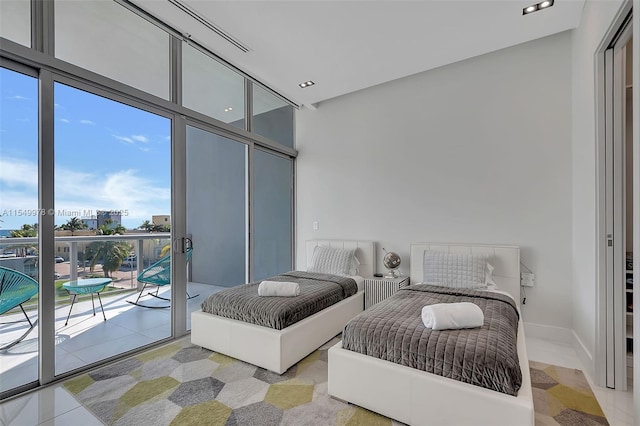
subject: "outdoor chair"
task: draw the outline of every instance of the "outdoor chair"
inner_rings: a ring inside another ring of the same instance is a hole
[[[0,316],[19,306],[30,326],[26,332],[16,340],[4,346],[0,347],[0,350],[5,350],[14,346],[24,339],[27,335],[37,324],[37,320],[32,322],[21,305],[38,293],[39,289],[39,283],[32,278],[22,273],[15,270],[0,266]],[[20,322],[25,320],[15,321]]]
[[[158,295],[159,288],[171,284],[171,255],[169,254],[143,270],[137,277],[137,281],[143,284],[142,288],[135,302],[127,300],[128,303],[147,308],[167,308],[171,305],[156,306],[140,304],[139,301],[147,285],[151,285],[156,286],[155,294],[151,292],[146,293],[149,295],[163,300],[170,301],[170,299]],[[186,253],[186,259],[187,263],[191,260],[192,248],[189,248]],[[187,291],[187,299],[191,299],[200,295],[190,296]]]

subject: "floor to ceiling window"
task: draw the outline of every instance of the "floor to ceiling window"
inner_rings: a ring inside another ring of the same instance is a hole
[[[38,205],[38,82],[36,78],[0,67],[0,269],[1,281],[0,288],[0,347],[7,349],[0,350],[0,393],[38,380],[38,327],[36,321],[38,317],[38,287],[34,295],[33,290],[39,283],[50,284],[53,278],[42,281],[38,275],[38,244],[36,238],[40,213]],[[18,345],[10,346],[22,337],[22,341]]]
[[[126,302],[137,300],[139,270],[159,260],[163,247],[170,245],[170,236],[147,239],[140,235],[155,218],[169,215],[171,210],[171,121],[167,118],[60,83],[54,83],[55,111],[55,195],[57,235],[56,255],[64,259],[59,266],[69,265],[57,286],[59,299],[56,310],[56,374],[60,374],[171,336],[171,318],[169,309],[152,309],[169,303],[144,294],[138,301],[138,306]]]
[[[2,70],[0,81],[0,233],[12,238],[0,239],[0,262],[33,277],[40,289],[23,308],[34,327],[24,340],[7,350],[0,349],[0,399],[156,342],[184,334],[189,328],[189,313],[211,292],[292,268],[294,127],[293,105],[209,51],[146,13],[122,1],[0,1],[0,62],[15,64]],[[3,313],[10,324],[0,324],[0,346],[29,324],[19,306]],[[158,261],[168,269],[170,278],[163,285],[143,288],[145,275]],[[44,266],[54,273],[38,276]],[[55,254],[39,260],[40,251]],[[194,251],[184,253],[187,239]],[[43,303],[42,288],[48,296]]]

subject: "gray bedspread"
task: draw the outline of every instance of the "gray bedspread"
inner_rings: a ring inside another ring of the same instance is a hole
[[[358,289],[354,279],[342,276],[298,271],[292,271],[267,279],[271,281],[278,281],[297,282],[300,287],[300,295],[293,297],[264,297],[258,296],[258,287],[261,281],[250,283],[212,294],[202,304],[202,311],[209,313],[279,330],[283,329],[336,303],[357,293]]]
[[[522,382],[522,378],[517,351],[517,330],[519,318],[518,311],[512,299],[502,294],[483,291],[447,288],[420,284],[403,288],[391,297],[379,303],[355,317],[345,326],[343,334],[343,348],[406,366],[516,396]],[[431,303],[471,302],[477,304],[484,312],[484,325],[480,328],[471,329],[434,331],[425,327],[421,318],[422,307]]]

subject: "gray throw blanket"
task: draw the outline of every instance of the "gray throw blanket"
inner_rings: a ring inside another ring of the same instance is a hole
[[[258,287],[261,281],[250,283],[212,294],[202,304],[202,310],[205,312],[279,330],[283,329],[338,302],[357,293],[357,283],[351,278],[327,274],[313,273],[298,271],[292,271],[267,279],[271,281],[280,281],[297,282],[300,287],[300,295],[293,297],[264,297],[258,296]]]
[[[462,289],[455,289],[420,284],[402,288],[394,295],[353,318],[345,327],[343,335],[343,348],[406,366],[516,396],[522,382],[522,378],[517,351],[517,331],[519,316],[515,303],[508,296],[492,292]],[[480,328],[470,329],[434,331],[425,327],[421,318],[421,308],[432,303],[471,302],[477,304],[484,313],[484,325]]]

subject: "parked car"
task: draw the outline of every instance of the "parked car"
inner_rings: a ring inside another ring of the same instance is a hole
[[[137,259],[136,255],[131,255],[126,258],[123,261],[122,265],[125,266],[125,265],[131,268],[137,266]]]
[[[54,272],[54,279],[56,279],[56,280],[61,278],[61,277],[60,273],[56,272]]]
[[[57,263],[61,263],[65,261],[65,259],[63,257],[59,256],[55,256],[55,262]]]

